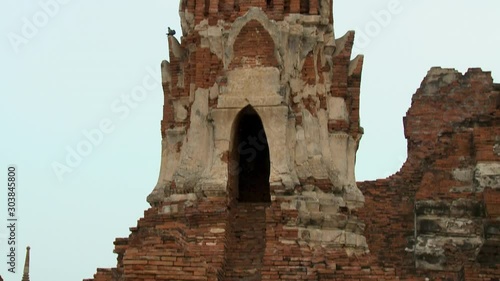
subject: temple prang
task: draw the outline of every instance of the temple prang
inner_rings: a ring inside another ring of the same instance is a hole
[[[401,170],[389,178],[365,182],[356,182],[355,173],[356,154],[363,131],[358,117],[363,56],[351,57],[355,34],[352,30],[337,38],[334,33],[332,0],[182,0],[179,6],[182,31],[168,31],[169,60],[161,63],[164,104],[161,125],[161,165],[158,181],[147,199],[151,206],[126,238],[116,238],[117,268],[98,269],[93,281],[212,280],[468,280],[498,281],[500,277],[500,133],[498,122],[500,85],[494,83],[490,73],[473,67],[464,75],[452,69],[432,68],[413,97],[412,105],[403,121],[408,142],[408,158]],[[385,165],[382,158],[377,165]]]

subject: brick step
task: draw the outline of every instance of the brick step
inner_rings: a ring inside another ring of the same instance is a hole
[[[232,225],[233,231],[232,238],[226,258],[226,262],[225,281],[261,281],[261,276],[262,260],[264,255],[265,247],[265,235],[266,229],[265,210],[269,203],[238,203],[232,214]]]

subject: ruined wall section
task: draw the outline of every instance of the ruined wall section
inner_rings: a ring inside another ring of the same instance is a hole
[[[366,237],[371,251],[381,261],[394,264],[400,271],[402,276],[416,276],[429,277],[433,280],[495,280],[500,274],[496,266],[500,265],[499,252],[498,200],[500,172],[498,146],[500,130],[498,120],[500,86],[492,82],[491,73],[471,68],[465,75],[450,69],[432,68],[412,100],[412,105],[404,120],[406,137],[408,141],[408,159],[399,172],[388,179],[362,183],[359,185],[366,199],[365,207],[360,212],[360,217],[366,224]]]
[[[87,279],[83,281],[139,281],[156,280],[160,281],[175,280],[194,280],[213,281],[220,280],[224,275],[226,244],[226,232],[230,231],[228,212],[225,200],[201,200],[189,195],[172,195],[169,202],[165,202],[162,207],[152,207],[144,212],[144,217],[139,220],[136,227],[130,227],[131,233],[129,238],[116,238],[114,251],[117,255],[117,268],[107,269],[98,269],[93,279]]]
[[[417,238],[415,252],[417,256],[417,267],[428,269],[442,269],[459,270],[462,263],[477,260],[487,236],[485,232],[494,227],[485,218],[486,203],[500,190],[500,156],[494,152],[494,145],[499,134],[497,101],[499,92],[493,84],[491,74],[477,69],[471,69],[464,75],[452,70],[433,69],[424,81],[424,86],[417,93],[414,98],[415,105],[409,110],[406,133],[410,143],[409,153],[420,153],[426,146],[431,156],[424,159],[431,168],[423,169],[423,174],[416,195]],[[439,116],[445,126],[431,120],[432,116]],[[427,124],[424,130],[420,124]],[[496,246],[491,244],[487,248]],[[441,101],[446,97],[446,102]]]

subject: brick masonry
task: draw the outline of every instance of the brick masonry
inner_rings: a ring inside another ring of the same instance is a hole
[[[241,280],[457,280],[498,281],[500,277],[500,132],[499,125],[500,85],[494,83],[489,72],[474,68],[463,74],[451,69],[432,68],[413,97],[411,107],[404,118],[405,136],[408,142],[408,159],[399,172],[388,178],[375,181],[353,183],[349,182],[349,164],[330,163],[323,146],[310,139],[305,155],[331,166],[338,177],[326,177],[321,174],[323,167],[310,159],[298,166],[289,166],[291,177],[270,173],[271,202],[243,203],[237,200],[237,186],[226,172],[233,152],[225,148],[232,140],[217,133],[233,134],[231,127],[240,109],[251,103],[259,113],[266,128],[271,155],[291,143],[296,143],[295,154],[286,156],[298,163],[301,138],[288,138],[300,134],[302,129],[317,123],[336,153],[354,156],[362,131],[359,118],[359,94],[363,57],[350,58],[355,33],[350,32],[338,39],[333,39],[332,1],[328,0],[182,0],[180,6],[183,29],[182,42],[169,35],[170,61],[162,63],[163,87],[165,93],[164,112],[161,128],[164,154],[159,184],[148,199],[151,205],[128,237],[114,240],[118,267],[111,269],[98,269],[92,281]],[[257,75],[256,69],[266,73],[258,88],[253,80],[246,88],[260,89],[269,94],[250,96],[233,84],[243,75]],[[289,128],[282,131],[269,130],[268,123],[277,121],[281,111],[270,111],[284,105],[287,113],[283,122],[270,123],[277,127]],[[192,161],[207,149],[218,157],[210,163]],[[205,130],[205,121],[211,118],[215,131]],[[175,178],[179,173],[192,182]],[[197,150],[185,139],[194,139]],[[204,165],[213,166],[212,170],[204,170]],[[273,166],[280,159],[270,159]]]

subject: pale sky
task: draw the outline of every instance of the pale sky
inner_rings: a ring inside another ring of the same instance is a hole
[[[127,236],[148,205],[145,200],[157,181],[161,147],[160,122],[162,115],[162,91],[158,81],[161,60],[168,59],[166,31],[168,26],[180,32],[177,0],[122,1],[72,0],[5,0],[0,2],[0,91],[2,98],[0,105],[0,164],[1,200],[0,255],[0,273],[6,281],[21,280],[25,246],[31,245],[31,281],[64,281],[91,278],[97,267],[112,267],[116,265],[116,255],[112,253],[114,238]],[[496,0],[419,0],[335,0],[335,35],[340,38],[347,30],[357,30],[357,51],[365,55],[361,94],[361,123],[365,130],[357,155],[357,180],[384,178],[397,171],[406,158],[406,142],[403,135],[402,119],[411,103],[411,97],[430,68],[436,66],[455,68],[462,72],[471,67],[479,67],[492,72],[496,82],[500,84],[500,37],[497,30],[500,26],[500,2]],[[7,273],[7,168],[11,163],[18,167],[17,208],[17,274]],[[81,148],[87,154],[80,159],[72,158],[71,151]],[[54,173],[53,165],[66,164],[65,173]],[[140,98],[130,100],[131,93],[145,89]],[[86,135],[92,135],[93,145],[85,147]],[[96,130],[102,131],[102,138],[95,135]]]

